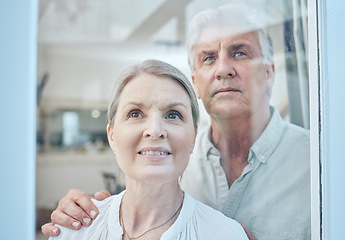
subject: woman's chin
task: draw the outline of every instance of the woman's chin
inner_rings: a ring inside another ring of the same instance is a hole
[[[132,176],[131,178],[135,180],[139,183],[144,183],[157,185],[161,185],[169,183],[178,183],[179,176],[181,176],[182,172],[180,173],[175,172],[171,172],[164,170],[166,171],[149,171],[141,172],[140,176]]]

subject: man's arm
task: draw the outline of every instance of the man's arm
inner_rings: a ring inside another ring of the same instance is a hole
[[[257,240],[257,239],[250,231],[246,225],[242,222],[240,222],[240,223],[244,230],[249,240]]]
[[[59,235],[60,231],[61,230],[57,227],[53,224],[58,224],[65,227],[75,230],[80,229],[81,225],[88,226],[91,224],[92,220],[96,218],[99,212],[97,208],[91,200],[91,197],[82,191],[75,189],[71,189],[64,198],[62,198],[59,202],[57,209],[52,212],[51,217],[51,223],[44,224],[41,228],[43,234],[47,236],[54,236]],[[94,198],[97,200],[103,200],[108,197],[110,197],[110,193],[106,190],[102,190],[94,194]]]

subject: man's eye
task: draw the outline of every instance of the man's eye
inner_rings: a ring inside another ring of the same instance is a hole
[[[141,112],[137,110],[134,110],[130,112],[129,111],[128,118],[142,118],[143,116]]]
[[[238,52],[233,55],[236,57],[244,56],[247,55],[243,52]]]
[[[213,56],[209,56],[204,58],[204,62],[211,61],[215,60],[215,57]]]

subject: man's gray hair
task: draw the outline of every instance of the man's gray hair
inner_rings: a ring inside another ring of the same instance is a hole
[[[259,23],[260,19],[256,15],[254,11],[243,4],[234,3],[232,4],[224,5],[217,8],[212,8],[201,12],[196,15],[192,20],[190,24],[188,34],[187,41],[188,59],[190,67],[192,72],[194,72],[194,47],[204,30],[209,27],[230,27],[234,26],[238,27],[241,26],[241,33],[248,32],[257,32],[264,60],[266,64],[273,62],[273,49],[272,42],[271,38],[265,28]],[[240,32],[237,32],[238,35]]]

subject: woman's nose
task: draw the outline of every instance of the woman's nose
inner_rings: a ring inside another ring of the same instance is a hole
[[[230,56],[227,55],[229,54],[221,53],[219,56],[217,64],[216,76],[215,76],[217,80],[225,79],[229,79],[235,77],[236,73],[232,62]]]
[[[167,134],[165,129],[164,128],[163,119],[153,118],[147,121],[147,126],[143,134],[145,138],[158,139],[162,139],[166,138]]]

